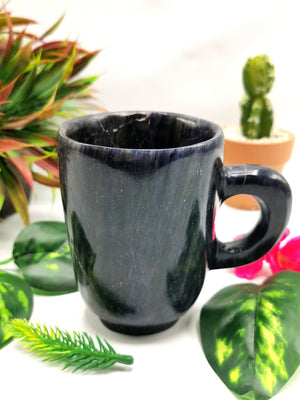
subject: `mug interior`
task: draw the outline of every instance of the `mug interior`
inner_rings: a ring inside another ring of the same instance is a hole
[[[68,132],[66,132],[68,137],[83,144],[116,148],[137,149],[163,149],[183,147],[201,143],[211,139],[216,135],[216,127],[206,121],[195,118],[180,115],[164,113],[125,113],[100,115],[97,117],[84,120],[84,116],[81,123],[76,125],[76,129],[72,129]]]

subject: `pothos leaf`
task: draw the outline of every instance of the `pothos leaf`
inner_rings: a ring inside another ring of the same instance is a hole
[[[32,313],[33,307],[33,296],[32,291],[28,283],[21,277],[0,270],[0,348],[2,348],[13,339],[8,326],[9,321],[13,318],[24,318],[29,319]]]
[[[213,369],[228,388],[235,394],[238,399],[265,400],[274,396],[290,378],[300,365],[300,274],[293,271],[284,271],[272,276],[260,286],[253,284],[234,285],[226,288],[217,293],[203,308],[200,317],[200,331],[203,349],[206,357]]]
[[[46,294],[58,294],[62,293],[73,292],[77,290],[77,286],[72,264],[65,223],[53,221],[40,221],[32,224],[22,230],[15,241],[13,248],[13,253],[14,261],[21,270],[24,276],[33,288]]]

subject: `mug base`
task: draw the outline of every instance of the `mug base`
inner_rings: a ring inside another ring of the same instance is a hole
[[[177,321],[177,320],[164,324],[157,325],[151,326],[135,326],[125,325],[115,324],[102,319],[101,318],[102,323],[109,329],[123,334],[139,336],[144,335],[154,334],[160,332],[161,332],[173,326]]]

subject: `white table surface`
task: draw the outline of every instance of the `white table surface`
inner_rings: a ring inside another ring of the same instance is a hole
[[[221,124],[238,121],[238,102],[242,92],[240,80],[241,66],[248,57],[264,52],[271,56],[277,68],[277,81],[270,97],[275,108],[277,125],[298,132],[299,104],[299,57],[297,53],[299,33],[299,27],[296,23],[296,1],[253,1],[246,7],[243,2],[235,1],[175,1],[144,0],[112,1],[107,0],[76,2],[69,0],[13,0],[8,7],[16,13],[35,19],[48,26],[67,9],[65,21],[59,31],[59,39],[64,35],[75,36],[88,49],[106,48],[89,67],[90,73],[104,73],[97,83],[99,103],[113,111],[129,109],[166,110],[201,116]],[[227,270],[208,271],[202,292],[193,307],[169,330],[152,336],[132,337],[109,331],[87,308],[78,293],[53,297],[36,296],[32,320],[58,326],[64,329],[82,331],[105,338],[121,353],[134,355],[134,364],[102,373],[73,374],[45,363],[21,350],[20,344],[12,343],[0,351],[0,396],[4,399],[74,399],[90,398],[160,399],[205,398],[231,400],[235,398],[223,384],[208,364],[201,348],[198,330],[199,316],[202,305],[223,286],[243,282]],[[220,239],[227,240],[250,229],[258,216],[257,212],[239,211],[223,206],[217,216],[217,232]],[[30,205],[31,220],[64,220],[59,190],[54,204],[49,189],[36,185],[36,195]],[[300,193],[299,188],[299,143],[296,142],[293,156],[283,172],[293,190],[293,207],[289,226],[293,236],[300,235],[299,220]],[[0,223],[0,260],[10,257],[14,239],[23,227],[18,215],[14,215]],[[293,400],[299,397],[300,383],[299,369],[284,389],[273,400]],[[14,269],[13,262],[7,268]]]

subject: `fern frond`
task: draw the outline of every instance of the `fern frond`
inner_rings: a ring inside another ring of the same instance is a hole
[[[132,356],[118,354],[106,340],[102,341],[96,336],[98,347],[97,349],[93,339],[85,332],[81,333],[75,332],[71,334],[67,331],[63,331],[57,327],[53,328],[40,323],[34,324],[24,319],[12,319],[10,322],[10,331],[13,337],[17,339],[22,343],[26,343],[24,347],[40,356],[44,356],[43,361],[49,361],[58,364],[63,364],[62,369],[73,368],[73,372],[80,370],[84,371],[91,370],[103,370],[117,363],[130,365],[134,362]]]

